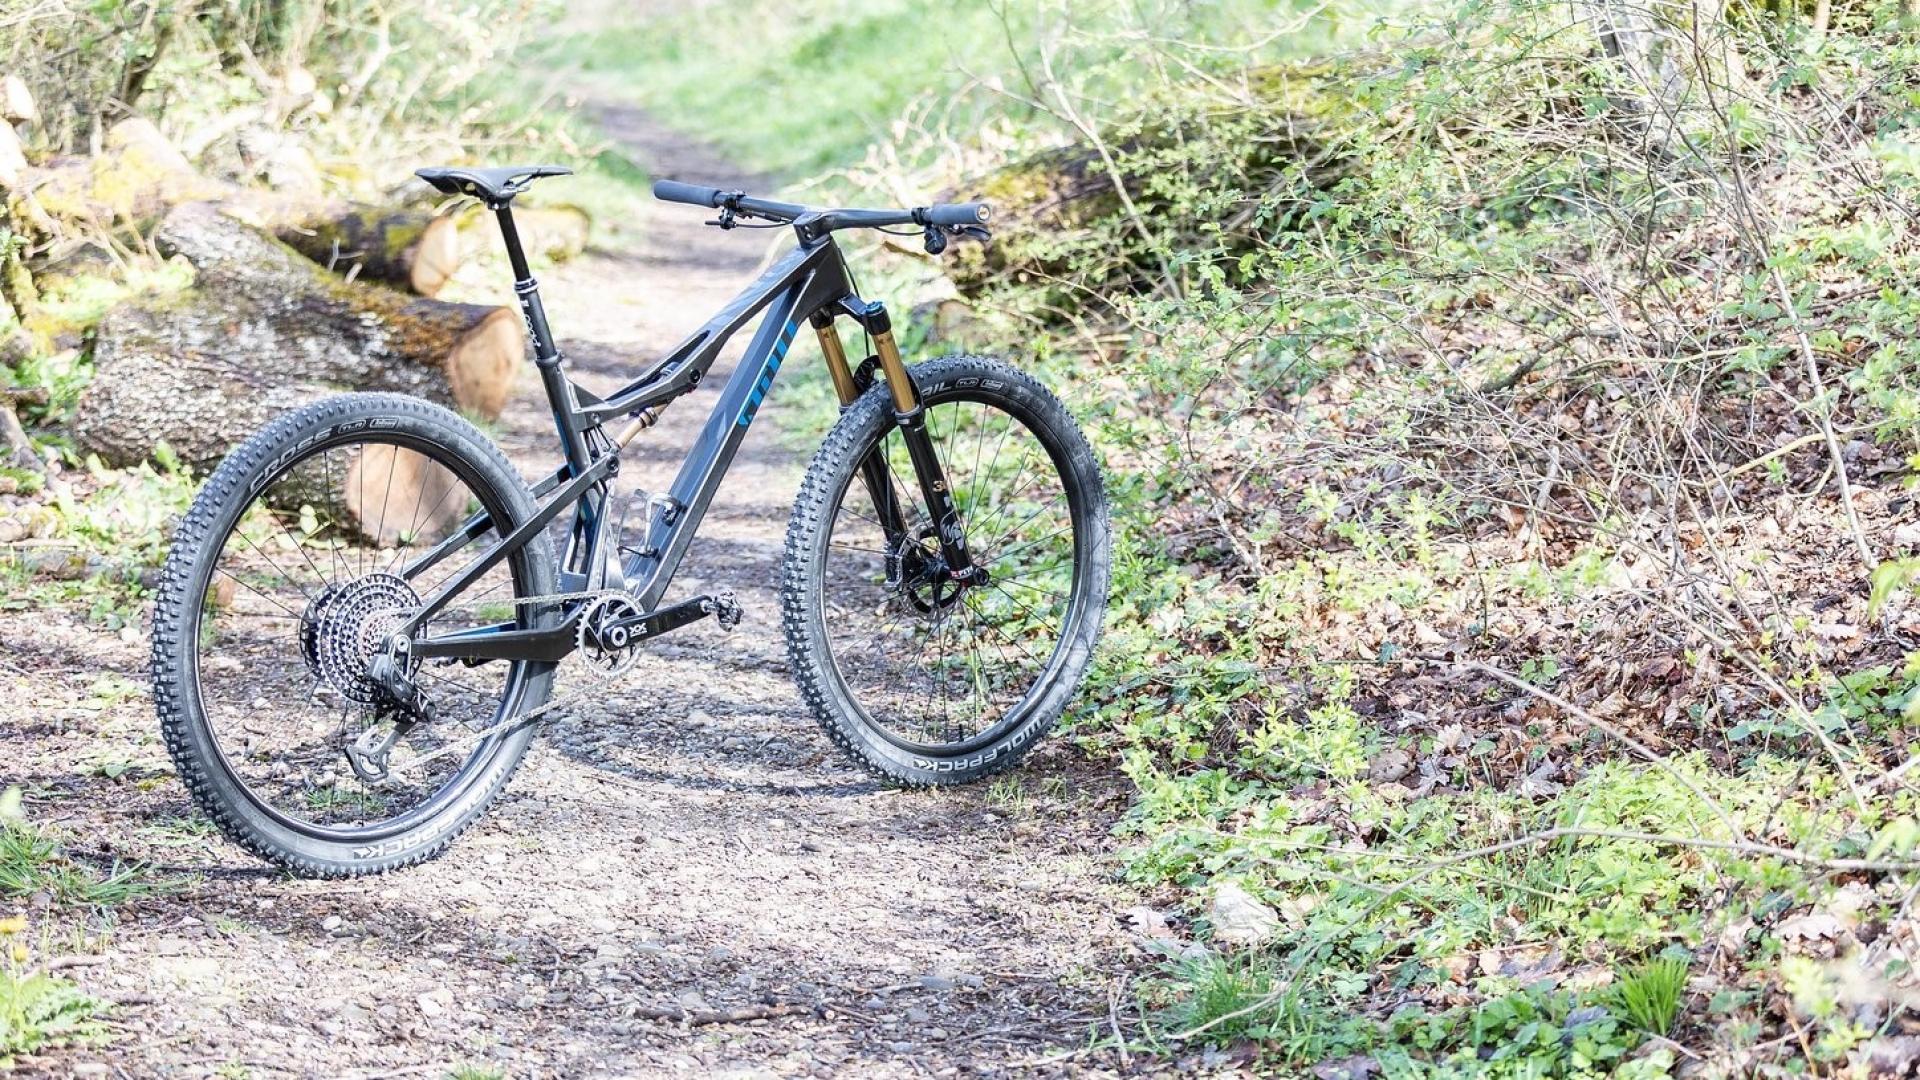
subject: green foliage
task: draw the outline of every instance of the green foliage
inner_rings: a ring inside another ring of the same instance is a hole
[[[1046,120],[1035,100],[1052,103],[1038,50],[1056,47],[1058,11],[1033,3],[936,4],[927,0],[854,0],[784,9],[778,18],[750,0],[726,0],[632,27],[559,38],[542,48],[555,61],[579,62],[615,89],[636,96],[671,122],[715,140],[748,165],[791,177],[841,169],[867,159],[883,167],[898,167],[901,154],[912,156],[922,131],[969,138]],[[1272,33],[1301,7],[1287,0],[1239,0],[1201,5],[1160,2],[1126,5],[1104,1],[1072,6],[1073,58],[1056,73],[1075,82],[1074,91],[1124,93],[1139,82],[1121,35],[1153,34],[1171,40],[1201,41],[1251,57],[1324,44],[1332,18],[1311,19],[1289,36]]]
[[[1663,1036],[1670,1032],[1682,1006],[1687,980],[1687,961],[1681,957],[1663,956],[1639,965],[1618,984],[1616,994],[1619,1011],[1638,1028],[1651,1034]]]
[[[0,1067],[11,1066],[16,1055],[35,1053],[64,1046],[102,1041],[110,1034],[104,1022],[108,1006],[84,993],[71,982],[41,973],[21,973],[12,962],[0,962]]]
[[[1222,957],[1210,955],[1183,963],[1175,973],[1181,997],[1163,1014],[1162,1023],[1172,1032],[1182,1034],[1193,1032],[1210,1045],[1231,1045],[1251,1037],[1262,1037],[1280,1020],[1286,1008],[1284,981],[1276,978],[1270,960],[1247,954]]]

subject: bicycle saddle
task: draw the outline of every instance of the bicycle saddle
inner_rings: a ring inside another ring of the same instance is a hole
[[[423,168],[416,171],[417,176],[441,192],[474,196],[493,206],[503,205],[528,188],[534,180],[544,177],[572,174],[570,168],[554,165],[531,165],[482,168],[446,167]]]

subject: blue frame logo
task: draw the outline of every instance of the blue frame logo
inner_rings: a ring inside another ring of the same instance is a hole
[[[788,320],[763,367],[760,376],[750,391],[737,421],[737,426],[744,427],[749,425],[768,393],[795,334],[797,321]]]

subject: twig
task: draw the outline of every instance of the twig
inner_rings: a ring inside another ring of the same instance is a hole
[[[677,1022],[690,1026],[738,1023],[811,1012],[810,1007],[794,1004],[754,1005],[731,1009],[690,1010],[677,1006],[657,1006],[630,1004],[621,1008],[627,1016]]]
[[[1735,838],[1745,841],[1745,835],[1731,815],[1689,777],[1660,755],[1629,734],[1561,696],[1495,667],[1475,661],[1456,661],[1434,656],[1433,661],[1477,671],[1556,706],[1582,722],[1610,736],[1670,775],[1717,815]]]

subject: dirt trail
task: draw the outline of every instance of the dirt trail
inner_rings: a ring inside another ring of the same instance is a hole
[[[192,879],[184,891],[125,904],[108,917],[39,912],[52,953],[98,954],[68,973],[94,994],[119,1001],[119,1039],[105,1048],[32,1059],[28,1069],[65,1074],[435,1076],[464,1064],[510,1076],[1050,1074],[1104,1069],[1112,1058],[1084,1051],[1090,1032],[1105,1031],[1122,936],[1113,914],[1130,903],[1110,881],[1105,840],[1119,789],[1083,775],[1076,755],[1055,744],[996,788],[927,794],[887,791],[842,759],[806,713],[789,681],[774,588],[789,502],[804,464],[769,430],[753,432],[668,599],[731,586],[747,612],[736,632],[698,623],[656,644],[599,704],[552,722],[499,805],[442,860],[393,876],[345,883],[297,881],[261,867],[195,823],[183,790],[165,771],[145,690],[144,635],[89,628],[82,612],[0,616],[7,663],[0,667],[0,782],[24,782],[33,816],[66,832],[78,852],[147,859]],[[704,229],[697,209],[647,205],[637,254],[596,251],[542,279],[550,309],[583,384],[605,390],[680,338],[752,274],[765,236]],[[606,131],[654,175],[750,187],[711,152],[670,135],[631,109],[604,109]],[[662,489],[722,384],[718,378],[674,407],[631,455],[622,480]],[[501,441],[529,477],[551,466],[551,427],[530,376],[502,424]],[[776,1016],[693,1026],[658,1015],[760,1009]],[[96,766],[110,759],[136,764],[111,780]],[[778,423],[778,387],[761,424]],[[563,691],[585,677],[566,669]]]

